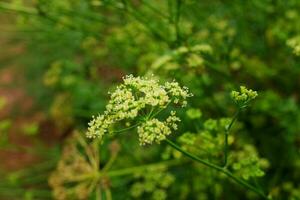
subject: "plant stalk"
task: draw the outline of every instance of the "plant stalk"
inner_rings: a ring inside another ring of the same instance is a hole
[[[230,130],[234,123],[237,119],[240,112],[240,109],[238,109],[234,115],[229,125],[225,128],[224,139],[224,160],[223,167],[225,168],[227,167],[228,155],[228,138]]]
[[[254,186],[250,184],[242,179],[237,177],[225,168],[222,167],[209,162],[196,156],[193,154],[186,151],[179,146],[168,139],[166,139],[166,141],[168,144],[169,145],[183,154],[188,157],[200,163],[218,171],[226,175],[236,182],[248,189],[254,192],[259,195],[265,199],[269,200],[269,198],[260,190]]]

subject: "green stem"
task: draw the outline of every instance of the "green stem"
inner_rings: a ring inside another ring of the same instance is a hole
[[[104,193],[105,191],[106,200],[112,200],[112,196],[111,191],[110,189],[105,189]]]
[[[123,11],[129,15],[130,16],[131,16],[139,23],[145,28],[146,28],[148,33],[153,37],[166,43],[167,39],[163,37],[157,29],[151,25],[151,22],[149,25],[149,19],[146,19],[143,14],[138,12],[136,9],[132,8],[130,4],[126,0],[122,0],[123,7],[115,6],[114,4],[110,4],[112,7]]]
[[[21,6],[14,6],[8,3],[0,2],[0,9],[16,12],[17,12],[29,15],[38,15],[38,11],[35,9],[30,8]]]
[[[99,185],[96,190],[96,200],[102,200],[102,195],[101,188]]]
[[[234,115],[229,125],[225,128],[224,141],[224,160],[223,167],[227,167],[228,155],[228,139],[229,133],[231,129],[231,128],[236,120],[237,120],[237,118],[240,112],[240,109],[238,109],[236,113]]]
[[[165,107],[164,107],[160,109],[151,116],[151,118],[152,118],[158,115],[159,113],[167,108],[173,100],[174,99],[170,99],[170,100]]]
[[[120,130],[114,131],[111,133],[118,133],[130,130],[131,129],[136,127],[142,123],[140,122],[134,125]]]
[[[166,141],[168,144],[169,145],[183,154],[188,157],[200,163],[218,171],[226,175],[236,182],[248,189],[254,192],[259,195],[265,199],[269,199],[264,193],[254,186],[245,181],[244,180],[237,177],[225,168],[222,167],[209,162],[194,155],[193,154],[186,151],[179,146],[168,139],[166,139]]]
[[[72,31],[81,32],[84,30],[80,30],[78,27],[68,23],[63,22],[59,20],[60,15],[58,15],[63,13],[51,13],[51,15],[48,13],[41,13],[38,9],[34,8],[27,7],[23,6],[15,6],[8,3],[6,3],[0,2],[0,10],[4,10],[14,12],[23,14],[30,15],[42,18],[54,24],[58,23],[58,22],[66,28]],[[81,16],[81,15],[77,13],[76,16],[82,18],[86,18],[85,16]],[[93,35],[98,37],[100,35],[97,33],[90,33]],[[74,13],[74,11],[65,11],[65,15],[67,13]],[[96,21],[100,21],[99,19]]]
[[[103,171],[108,171],[106,170],[110,169],[116,159],[118,155],[118,153],[113,153],[110,157],[110,158],[105,166],[104,165]]]
[[[156,108],[152,107],[149,113],[146,118],[147,120],[150,119],[151,116],[155,109]]]

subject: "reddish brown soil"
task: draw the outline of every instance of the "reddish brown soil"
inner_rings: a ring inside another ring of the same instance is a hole
[[[8,147],[0,148],[0,168],[7,170],[16,170],[27,166],[39,160],[37,156],[24,149],[32,149],[34,141],[38,140],[45,141],[46,144],[51,143],[51,136],[56,135],[57,132],[53,124],[47,120],[42,112],[32,110],[35,106],[33,98],[28,95],[25,88],[23,86],[25,82],[24,78],[18,69],[14,61],[20,55],[24,53],[25,51],[24,45],[20,44],[14,44],[10,43],[10,37],[6,36],[4,37],[0,35],[0,47],[1,45],[0,54],[0,98],[5,98],[5,106],[0,111],[0,121],[5,120],[11,120],[12,124],[9,130],[8,138],[10,144],[13,144],[13,147]],[[33,124],[33,123],[38,125],[39,137],[35,136],[25,135],[23,127],[29,124]],[[8,64],[2,64],[4,63],[10,63]],[[1,129],[0,134],[1,136]]]

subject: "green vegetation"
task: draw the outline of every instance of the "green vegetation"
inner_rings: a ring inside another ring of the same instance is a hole
[[[12,70],[22,77],[10,85],[25,91],[33,103],[26,115],[0,92],[0,141],[0,155],[14,151],[33,156],[33,161],[26,165],[16,160],[18,170],[8,170],[5,163],[0,169],[0,199],[15,199],[38,200],[43,199],[76,200],[147,199],[160,200],[169,199],[226,200],[255,199],[282,200],[300,200],[300,33],[300,0],[251,0],[247,1],[231,0],[212,0],[208,1],[182,0],[6,0],[0,2],[0,19],[4,25],[0,27],[0,42],[3,47],[21,45],[22,53],[5,60],[6,49],[1,49],[0,70]],[[25,138],[30,141],[27,145],[16,144],[11,138]],[[0,76],[1,88],[10,88],[9,84],[3,84]],[[25,118],[25,123],[18,125],[20,118]],[[9,109],[9,115],[1,115]]]

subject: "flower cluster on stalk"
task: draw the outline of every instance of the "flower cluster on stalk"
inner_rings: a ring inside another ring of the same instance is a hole
[[[166,138],[166,136],[170,135],[172,130],[177,130],[177,124],[180,120],[176,115],[176,111],[171,111],[170,115],[163,121],[161,121],[155,117],[163,110],[167,108],[171,104],[178,105],[184,107],[187,103],[187,98],[192,96],[187,87],[181,87],[176,81],[167,82],[163,85],[160,84],[158,80],[153,77],[149,78],[145,77],[134,77],[133,75],[129,75],[123,78],[123,84],[119,85],[114,92],[110,93],[110,99],[103,114],[101,114],[91,120],[88,125],[89,125],[86,135],[89,138],[97,138],[102,139],[105,134],[109,133],[111,128],[117,123],[124,120],[129,121],[137,121],[138,125],[137,130],[139,137],[140,145],[151,144],[154,142],[158,143]]]
[[[240,86],[240,91],[233,91],[231,92],[231,96],[234,101],[239,107],[243,107],[247,106],[250,101],[255,99],[256,98],[258,94],[257,92],[252,90],[253,89],[248,89],[244,86]]]

